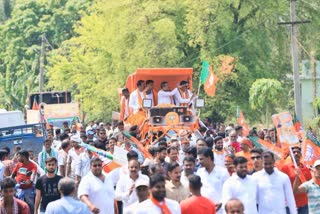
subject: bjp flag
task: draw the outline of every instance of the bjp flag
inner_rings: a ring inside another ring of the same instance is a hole
[[[208,96],[214,97],[213,96],[215,95],[216,89],[216,85],[218,81],[218,77],[213,73],[211,67],[209,69],[209,74],[204,85],[204,90]]]
[[[315,161],[320,159],[320,147],[316,145],[309,139],[305,139],[302,144],[302,153],[303,159],[305,164],[309,166],[312,166]]]

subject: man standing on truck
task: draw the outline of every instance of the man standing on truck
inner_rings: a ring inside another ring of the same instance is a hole
[[[179,92],[175,94],[174,99],[175,97],[175,102],[177,106],[189,106],[190,103],[194,97],[195,96],[188,88],[189,83],[186,81],[182,81],[181,80],[180,85],[177,89],[178,91]]]
[[[158,96],[156,91],[153,86],[154,86],[154,81],[152,80],[147,80],[146,83],[146,97],[147,99],[151,99],[152,101],[152,106],[154,106],[158,105],[158,99],[157,101]]]
[[[138,111],[142,109],[142,103],[144,98],[146,98],[146,94],[144,90],[145,90],[146,86],[145,85],[145,81],[143,80],[139,80],[137,83],[137,89],[133,91],[130,95],[129,102],[129,106],[133,111],[133,113],[137,113]]]
[[[128,89],[127,88],[123,88],[125,89],[122,89],[122,94],[120,104],[120,121],[122,121],[126,119],[130,114],[129,102],[129,98],[130,94]]]

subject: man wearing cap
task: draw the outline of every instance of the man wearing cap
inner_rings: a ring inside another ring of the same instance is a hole
[[[76,178],[75,174],[76,164],[78,163],[80,156],[80,155],[84,150],[84,148],[79,145],[81,141],[80,137],[76,135],[75,135],[73,136],[72,136],[70,141],[71,143],[72,148],[69,150],[67,160],[67,171],[66,176],[68,176],[75,179]]]
[[[124,210],[124,214],[134,214],[136,210],[137,210],[141,209],[140,204],[141,203],[149,198],[149,182],[145,180],[141,179],[136,182],[135,187],[138,199],[138,201],[137,201],[131,205],[126,209]]]
[[[149,186],[150,184],[150,198],[146,200],[139,204],[140,209],[139,209],[134,213],[137,214],[162,214],[167,213],[176,214],[180,214],[181,212],[180,208],[179,203],[173,200],[166,198],[165,179],[164,175],[158,174],[154,174],[156,175],[151,176]]]
[[[242,138],[240,142],[240,146],[242,151],[239,152],[235,154],[237,157],[241,156],[245,157],[248,161],[248,169],[249,171],[253,169],[253,165],[251,159],[250,149],[252,146],[252,145],[249,139],[247,138]]]
[[[300,146],[296,146],[291,148],[295,160],[300,171],[300,178],[298,182],[298,186],[300,186],[304,181],[308,181],[312,179],[312,176],[309,169],[300,161],[302,155]],[[294,194],[296,203],[298,210],[298,214],[303,214],[308,213],[308,199],[307,194],[302,192],[303,193],[296,193]],[[295,166],[293,162],[292,162],[285,165],[280,170],[289,176],[292,186],[294,182],[296,177],[296,171]]]
[[[225,167],[224,162],[225,154],[226,156],[227,152],[223,147],[223,138],[220,136],[218,136],[214,138],[215,147],[213,151],[214,152],[215,162],[216,165],[221,167]]]
[[[132,204],[138,201],[138,199],[136,189],[136,185],[135,187],[136,182],[143,180],[146,182],[149,182],[149,177],[140,173],[140,165],[138,161],[139,160],[133,159],[135,160],[130,160],[128,164],[129,175],[125,175],[121,177],[116,186],[115,196],[117,200],[122,201],[123,203],[123,207],[124,211]]]
[[[312,180],[305,182],[299,186],[300,180],[300,170],[296,168],[296,177],[293,185],[293,189],[295,193],[306,193],[308,198],[308,205],[309,213],[312,214],[319,214],[320,212],[320,205],[319,201],[320,195],[320,160],[318,160],[313,164],[312,171],[313,176]]]

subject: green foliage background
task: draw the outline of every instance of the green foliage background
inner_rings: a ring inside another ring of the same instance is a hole
[[[202,60],[206,60],[213,66],[213,70],[220,77],[215,98],[206,97],[206,107],[202,115],[211,117],[216,121],[235,120],[237,105],[243,111],[247,118],[254,122],[263,121],[264,109],[260,108],[253,110],[249,102],[249,90],[253,82],[260,78],[278,79],[290,101],[285,103],[277,102],[271,104],[270,109],[292,109],[292,86],[292,81],[286,78],[291,73],[290,28],[276,25],[280,22],[289,20],[289,2],[281,0],[267,1],[241,0],[164,0],[160,1],[148,0],[18,0],[0,0],[0,62],[0,106],[10,109],[23,108],[28,93],[37,91],[39,67],[39,58],[40,36],[45,35],[48,41],[46,45],[46,90],[70,90],[89,118],[102,118],[109,121],[112,110],[118,110],[120,104],[116,89],[123,86],[128,75],[140,67],[193,67],[195,88],[197,87]],[[297,1],[297,13],[300,20],[312,20],[311,24],[300,26],[299,40],[315,57],[319,56],[320,39],[319,30],[320,17],[318,11],[320,3],[309,0]],[[220,72],[221,59],[225,55],[235,57],[235,68],[227,75]],[[308,59],[307,55],[301,50],[301,59]],[[202,91],[200,96],[206,96]]]

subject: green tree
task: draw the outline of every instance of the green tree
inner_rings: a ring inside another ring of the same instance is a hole
[[[252,109],[260,109],[261,111],[265,111],[265,119],[266,125],[268,128],[269,124],[270,111],[275,109],[276,107],[280,107],[280,104],[284,94],[284,90],[281,83],[277,80],[273,79],[257,79],[252,85],[249,92],[250,96],[249,99]]]
[[[81,1],[73,0],[69,1],[63,0],[58,1],[48,0],[29,0],[25,1],[19,0],[15,2],[13,10],[10,13],[11,18],[5,21],[0,27],[0,82],[1,80],[0,91],[1,95],[0,99],[0,103],[8,109],[23,108],[26,103],[27,96],[29,93],[37,91],[39,67],[39,60],[41,40],[40,39],[41,35],[45,35],[49,42],[45,44],[46,52],[58,47],[62,41],[69,39],[74,35],[73,24],[77,22],[90,4],[91,0]]]

